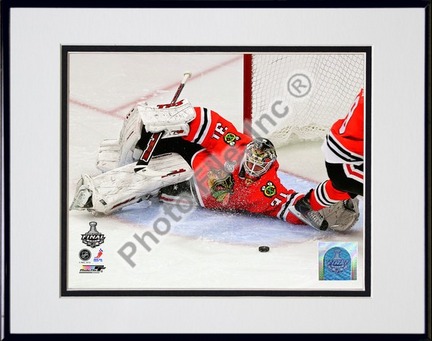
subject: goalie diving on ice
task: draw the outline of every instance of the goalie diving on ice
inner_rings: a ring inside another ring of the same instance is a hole
[[[97,214],[111,214],[125,207],[141,201],[156,197],[163,203],[178,203],[178,198],[187,198],[196,205],[217,211],[245,212],[277,218],[292,224],[309,225],[319,230],[327,230],[348,231],[359,219],[358,198],[348,199],[350,205],[342,201],[324,209],[310,212],[307,218],[301,219],[290,210],[305,195],[283,185],[277,173],[279,166],[275,149],[271,141],[265,138],[253,138],[237,130],[233,124],[211,109],[192,105],[188,100],[184,99],[170,104],[153,106],[146,103],[139,103],[126,115],[118,139],[101,141],[96,167],[102,172],[94,177],[84,174],[79,181],[70,209],[88,211]],[[145,166],[137,168],[146,157],[148,162]]]

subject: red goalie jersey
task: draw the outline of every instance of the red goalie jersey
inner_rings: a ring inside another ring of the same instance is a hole
[[[296,224],[304,224],[289,211],[288,206],[303,196],[282,185],[277,174],[278,164],[276,160],[262,177],[251,179],[246,173],[242,164],[244,154],[247,144],[252,141],[251,137],[239,132],[232,124],[215,112],[205,108],[195,107],[196,117],[190,124],[190,132],[184,139],[191,142],[199,144],[205,148],[193,156],[192,165],[195,175],[194,181],[195,189],[195,194],[201,206],[212,209],[240,211],[271,216]]]

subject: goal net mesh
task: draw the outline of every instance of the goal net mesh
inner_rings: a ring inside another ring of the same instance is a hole
[[[251,131],[254,136],[261,136],[269,138],[277,147],[301,141],[319,140],[324,138],[332,123],[347,114],[360,88],[364,87],[365,75],[365,53],[286,53],[284,54],[256,54],[248,55],[251,75],[246,75],[250,83],[245,82],[245,87],[250,86],[249,97],[244,100],[250,102],[251,120]]]

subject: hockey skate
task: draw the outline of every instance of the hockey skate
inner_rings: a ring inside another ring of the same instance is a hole
[[[309,225],[318,230],[323,231],[327,230],[329,225],[328,223],[320,211],[315,211],[311,208],[309,199],[311,192],[308,192],[305,196],[296,202],[294,206],[290,206],[289,209],[295,215],[306,224]]]

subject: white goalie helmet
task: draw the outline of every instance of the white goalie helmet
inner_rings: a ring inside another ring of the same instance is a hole
[[[272,142],[265,138],[256,138],[248,144],[245,150],[245,154],[243,160],[243,166],[246,174],[252,177],[256,178],[261,176],[268,171],[277,158],[276,151]]]

